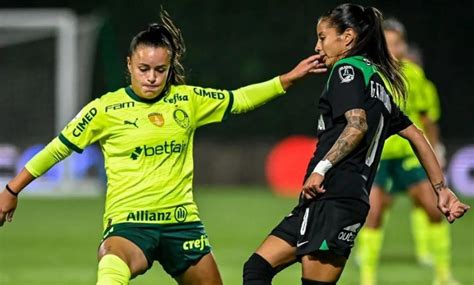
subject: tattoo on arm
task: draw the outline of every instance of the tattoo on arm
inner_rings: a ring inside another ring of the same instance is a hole
[[[441,182],[434,184],[433,183],[433,188],[434,188],[436,192],[440,192],[442,190],[447,187],[444,182],[445,181],[441,181]]]
[[[345,112],[345,117],[347,121],[347,124],[343,131],[335,143],[323,159],[328,159],[333,165],[341,160],[345,157],[352,151],[353,151],[360,142],[365,134],[368,128],[365,110],[361,109],[353,109]]]

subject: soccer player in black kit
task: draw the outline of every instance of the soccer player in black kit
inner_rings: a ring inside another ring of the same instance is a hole
[[[382,15],[376,8],[350,4],[343,4],[331,10],[320,18],[317,25],[318,40],[315,51],[323,56],[322,61],[330,70],[330,75],[319,101],[319,117],[317,131],[319,141],[317,149],[309,163],[298,205],[282,220],[245,264],[243,273],[244,285],[258,285],[271,284],[274,274],[299,260],[302,265],[302,284],[336,284],[342,272],[358,232],[364,223],[369,209],[369,194],[379,161],[385,138],[397,134],[409,140],[427,173],[438,199],[438,207],[451,223],[462,216],[470,207],[459,201],[452,191],[445,185],[443,174],[431,147],[420,130],[400,111],[393,99],[404,100],[406,91],[399,65],[389,54],[382,29]]]

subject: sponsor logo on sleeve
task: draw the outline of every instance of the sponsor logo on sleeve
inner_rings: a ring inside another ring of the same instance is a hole
[[[200,96],[218,100],[224,100],[225,96],[223,92],[218,91],[214,90],[212,91],[206,90],[202,88],[194,87],[196,88],[193,88],[194,93]]]
[[[81,119],[77,119],[79,120],[76,125],[72,133],[73,133],[74,137],[79,137],[83,132],[92,120],[93,120],[97,113],[97,109],[94,107],[93,107],[86,113],[84,115]],[[76,117],[77,117],[82,113],[79,113]]]
[[[341,83],[346,83],[350,82],[354,79],[355,75],[355,74],[354,70],[352,66],[346,66],[343,66],[338,69],[339,76],[341,80]]]

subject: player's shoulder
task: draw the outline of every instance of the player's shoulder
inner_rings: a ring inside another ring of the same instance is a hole
[[[222,100],[226,98],[228,91],[221,89],[210,88],[192,85],[173,85],[170,90],[167,96],[174,96],[175,94],[183,96],[185,95],[189,97],[190,99],[195,98],[205,98],[218,100]]]
[[[349,81],[353,79],[356,73],[361,73],[364,78],[365,83],[367,84],[370,78],[376,73],[377,73],[377,69],[373,63],[365,57],[361,56],[349,56],[351,57],[346,57],[339,60],[335,63],[332,72],[332,77],[337,76],[341,78],[341,82],[345,82]]]

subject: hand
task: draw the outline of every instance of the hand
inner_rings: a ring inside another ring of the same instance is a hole
[[[313,55],[303,60],[294,68],[289,72],[280,76],[280,78],[283,88],[286,90],[296,81],[304,77],[309,73],[325,73],[327,70],[327,68],[321,60],[322,56],[318,54],[317,55]]]
[[[0,193],[0,227],[3,226],[3,225],[5,221],[12,222],[13,218],[13,215],[17,206],[17,197],[14,196],[5,189]]]
[[[438,192],[438,207],[442,213],[446,216],[448,222],[453,223],[457,219],[461,218],[470,208],[470,206],[462,203],[450,189],[446,187]]]
[[[305,198],[307,199],[311,199],[315,198],[318,194],[326,192],[326,190],[322,187],[322,183],[324,179],[324,176],[323,176],[318,173],[312,173],[308,178],[304,184],[303,189],[302,191]]]

